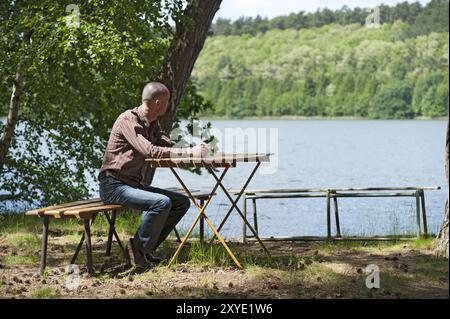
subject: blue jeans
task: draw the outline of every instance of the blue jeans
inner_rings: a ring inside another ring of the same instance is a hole
[[[142,218],[142,222],[133,238],[135,247],[144,253],[152,253],[167,237],[188,210],[190,206],[190,201],[188,197],[182,194],[150,186],[140,186],[140,188],[135,188],[111,176],[101,174],[99,191],[101,199],[107,204],[120,204],[126,207],[143,211]]]

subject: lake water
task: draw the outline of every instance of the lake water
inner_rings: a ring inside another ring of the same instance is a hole
[[[445,199],[448,191],[444,169],[444,158],[446,121],[297,120],[213,120],[214,133],[223,143],[227,138],[225,132],[236,128],[247,129],[246,133],[257,132],[257,143],[242,139],[245,134],[238,131],[235,143],[239,146],[249,145],[248,152],[261,151],[275,153],[271,166],[261,168],[247,188],[308,188],[414,186],[441,186],[442,190],[425,192],[429,231],[436,234],[442,222]],[[378,235],[415,233],[415,198],[338,198],[342,235]],[[259,231],[261,236],[326,236],[326,198],[300,199],[262,199],[257,201]],[[227,188],[240,188],[253,168],[252,163],[241,163],[235,168],[230,169],[223,182]],[[207,214],[217,227],[229,207],[227,199],[219,189],[207,210]],[[210,190],[214,183],[214,179],[205,172],[200,176],[181,170],[180,174],[189,188]],[[242,221],[235,210],[225,225],[222,234],[229,238],[242,236]],[[156,171],[153,185],[161,187],[180,186],[170,170],[161,168]],[[180,223],[179,229],[188,229],[198,210],[192,208]],[[220,150],[230,151],[228,144]],[[206,224],[204,229],[211,233]]]
[[[442,186],[441,190],[425,192],[429,231],[436,233],[443,221],[443,209],[448,188],[445,180],[444,159],[446,121],[407,121],[303,120],[281,121],[277,120],[251,121],[214,120],[212,126],[222,132],[229,128],[237,128],[274,129],[278,131],[278,143],[258,150],[276,152],[277,166],[260,170],[247,188],[306,188],[416,186]],[[395,198],[339,198],[341,230],[344,235],[375,235],[415,233],[415,199],[407,197]],[[302,199],[262,199],[257,201],[258,211],[258,225],[261,236],[326,236],[326,202],[324,198]],[[254,165],[240,162],[237,167],[230,170],[224,181],[225,187],[240,188]],[[210,205],[207,212],[217,226],[228,210],[227,199],[220,191]],[[212,177],[205,173],[201,177],[183,171],[181,175],[188,187],[210,189],[213,184]],[[228,237],[239,237],[242,233],[242,222],[236,211],[232,213],[222,232]],[[179,186],[169,169],[158,169],[153,184],[160,187]],[[195,218],[196,210],[192,208],[181,222],[181,228],[187,228]]]

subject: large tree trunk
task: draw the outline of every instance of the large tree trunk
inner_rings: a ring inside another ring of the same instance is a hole
[[[196,60],[203,46],[208,32],[214,16],[220,6],[222,0],[190,0],[185,10],[181,21],[176,21],[176,33],[166,57],[161,67],[160,73],[158,80],[166,85],[171,93],[171,97],[169,107],[167,113],[161,118],[160,123],[163,130],[170,133],[176,115],[177,109],[183,95]],[[150,184],[153,178],[154,173],[154,169],[148,169],[144,174],[144,184]]]
[[[20,97],[22,93],[23,87],[23,81],[25,70],[25,58],[19,65],[16,72],[15,78],[13,81],[13,88],[11,96],[8,115],[7,122],[2,135],[0,142],[0,175],[3,172],[4,164],[14,133],[15,127],[17,122],[18,114],[20,103]],[[26,46],[29,44],[32,32],[30,31],[25,31],[23,35],[23,45]]]
[[[440,256],[444,256],[449,259],[449,194],[447,194],[447,198],[445,206],[445,213],[444,222],[438,235],[435,242],[435,247],[434,247],[436,255]],[[446,139],[445,162],[445,169],[447,181],[447,186],[449,179],[449,122],[447,128]]]

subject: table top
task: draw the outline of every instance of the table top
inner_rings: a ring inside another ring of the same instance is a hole
[[[201,157],[182,157],[162,158],[158,159],[150,158],[146,159],[151,168],[164,167],[195,168],[200,167],[235,167],[237,162],[269,162],[272,153],[218,153],[211,156]]]

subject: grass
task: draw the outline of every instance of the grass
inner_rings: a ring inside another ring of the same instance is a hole
[[[38,299],[47,299],[59,297],[55,289],[48,287],[45,288],[41,288],[34,291],[33,296],[34,297]]]
[[[266,243],[272,257],[267,256],[257,243],[245,245],[235,242],[226,242],[243,266],[244,270],[238,270],[222,245],[217,241],[210,244],[207,238],[203,244],[196,240],[190,240],[179,256],[177,264],[169,268],[162,264],[147,272],[130,274],[123,278],[106,269],[91,279],[86,279],[87,290],[70,293],[53,283],[55,276],[51,269],[66,267],[82,233],[82,226],[75,220],[52,220],[49,239],[49,266],[45,274],[38,278],[47,280],[47,285],[41,285],[37,280],[25,295],[20,292],[21,286],[14,283],[13,290],[7,285],[0,286],[0,296],[23,296],[37,298],[55,298],[71,296],[97,297],[138,298],[192,297],[203,298],[365,298],[419,298],[448,295],[448,260],[433,257],[430,251],[434,238],[421,238],[408,241],[363,241],[347,240],[300,243],[286,242]],[[15,214],[11,216],[0,216],[0,266],[4,267],[0,277],[0,285],[4,276],[8,282],[15,276],[20,277],[27,268],[34,274],[38,267],[41,241],[42,221],[37,218]],[[124,262],[117,245],[113,243],[113,253],[111,257],[104,256],[108,225],[104,218],[97,218],[93,228],[94,261],[98,270],[105,265],[116,265]],[[122,240],[134,233],[140,222],[140,214],[133,214],[126,218],[117,218],[117,230]],[[379,265],[381,273],[381,289],[370,290],[365,287],[365,266],[373,263]],[[161,245],[157,254],[169,260],[178,245],[172,238]],[[83,249],[76,262],[83,267],[86,257]],[[100,287],[91,285],[94,280],[100,281]],[[187,229],[179,229],[181,237],[186,233]]]
[[[187,259],[192,263],[202,265],[216,266],[221,267],[226,266],[230,266],[232,261],[230,259],[227,253],[222,245],[202,243],[198,242],[193,242],[188,249],[187,254]]]

